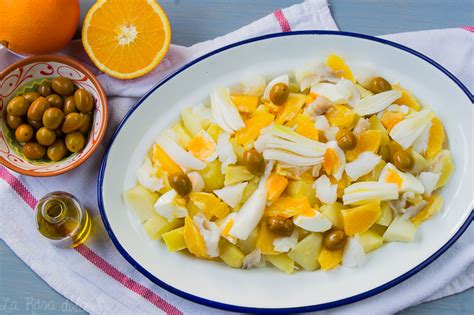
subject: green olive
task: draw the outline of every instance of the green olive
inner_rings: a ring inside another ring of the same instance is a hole
[[[46,97],[52,108],[53,107],[61,109],[63,108],[63,100],[59,95],[55,94],[51,94]]]
[[[277,83],[271,88],[269,96],[271,102],[274,104],[279,106],[283,104],[287,99],[289,95],[289,88],[286,84],[282,83]]]
[[[293,233],[294,229],[294,224],[292,219],[290,218],[285,218],[277,216],[272,216],[274,217],[269,217],[267,221],[267,225],[268,229],[274,233],[278,234],[279,236],[283,236],[287,237],[291,235]]]
[[[52,107],[46,110],[43,115],[42,120],[43,124],[46,128],[54,130],[60,126],[63,120],[64,116],[64,113],[58,108]]]
[[[68,150],[74,153],[79,151],[83,149],[85,146],[86,142],[84,136],[79,132],[74,132],[67,134],[65,138],[65,144]]]
[[[31,140],[33,136],[34,132],[33,128],[30,125],[26,124],[21,124],[15,131],[15,138],[16,138],[18,142],[27,142]]]
[[[345,233],[341,230],[332,230],[328,232],[328,233],[324,238],[324,247],[329,250],[336,250],[341,249],[344,245],[346,240],[346,236]]]
[[[249,170],[249,172],[255,175],[259,176],[263,174],[265,169],[265,162],[262,154],[256,150],[254,149],[250,149],[243,152],[243,163],[245,167]]]
[[[70,133],[80,129],[82,125],[82,118],[79,113],[70,113],[65,116],[61,127],[61,131],[64,133]]]
[[[182,173],[178,173],[170,175],[169,174],[168,180],[170,185],[179,195],[184,196],[188,195],[192,190],[192,184],[189,178],[186,174]]]
[[[391,85],[388,81],[381,77],[375,77],[370,80],[367,84],[367,89],[376,94],[391,90],[392,89]]]
[[[354,149],[356,147],[357,143],[357,139],[353,132],[350,131],[346,129],[342,129],[336,134],[336,138],[338,146],[345,151]]]
[[[16,96],[9,101],[7,105],[7,114],[18,117],[20,117],[26,114],[28,110],[29,104],[29,102],[22,96]]]
[[[52,80],[51,84],[53,91],[62,96],[65,96],[72,95],[75,87],[73,82],[69,79],[64,77],[57,77]]]
[[[27,119],[27,123],[30,125],[36,130],[41,129],[39,128],[43,127],[42,121],[30,120],[32,119]]]
[[[414,160],[411,154],[408,152],[404,150],[396,150],[392,155],[391,159],[393,164],[398,168],[403,171],[408,171],[412,169],[414,164]]]
[[[91,114],[85,113],[80,113],[80,114],[82,118],[82,125],[80,129],[79,130],[81,133],[86,134],[88,133],[91,127],[92,123],[92,118]]]
[[[56,135],[54,131],[49,129],[45,127],[41,127],[36,133],[36,139],[38,143],[42,145],[47,146],[51,145],[56,139]]]
[[[66,115],[70,113],[77,112],[78,112],[74,99],[74,96],[69,96],[64,99],[64,103],[63,110]]]
[[[29,103],[30,104],[39,97],[40,97],[39,93],[38,93],[34,91],[30,91],[23,94],[22,95]]]
[[[83,113],[88,113],[92,111],[94,104],[92,95],[86,90],[81,88],[74,93],[74,98],[75,104],[78,110]]]
[[[53,93],[52,87],[50,81],[44,81],[38,86],[37,91],[41,96],[45,97]]]
[[[57,139],[53,144],[48,147],[47,151],[47,155],[50,160],[54,161],[58,161],[64,158],[68,152],[68,150],[65,144],[63,139]]]
[[[23,147],[22,151],[24,156],[29,159],[35,160],[43,158],[45,155],[46,151],[45,147],[35,142],[27,142]]]
[[[28,119],[37,121],[41,121],[44,113],[49,107],[50,109],[50,103],[43,97],[39,97],[32,103],[28,109],[27,114]]]
[[[6,116],[6,120],[7,124],[12,130],[16,130],[18,126],[22,124],[23,120],[21,117],[14,116],[7,114]]]

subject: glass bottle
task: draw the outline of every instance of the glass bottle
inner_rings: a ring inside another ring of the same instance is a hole
[[[36,207],[36,223],[38,231],[45,237],[49,239],[55,246],[62,247],[75,247],[83,243],[90,234],[91,226],[91,221],[88,212],[74,196],[66,192],[56,191],[45,195],[38,203]]]

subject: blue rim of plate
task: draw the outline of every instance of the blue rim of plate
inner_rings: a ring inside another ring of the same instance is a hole
[[[170,292],[188,300],[207,306],[224,310],[237,312],[256,313],[308,312],[324,310],[357,302],[380,293],[389,289],[409,278],[423,269],[435,260],[449,248],[465,231],[474,219],[474,208],[466,220],[449,241],[444,244],[441,248],[417,266],[400,276],[386,283],[368,291],[346,298],[335,301],[314,305],[286,308],[259,308],[234,305],[217,302],[187,293],[169,285],[150,273],[128,254],[116,237],[108,221],[104,208],[102,194],[103,179],[109,152],[120,130],[132,114],[148,96],[175,76],[201,61],[219,53],[241,45],[273,38],[298,35],[332,35],[359,38],[391,46],[414,55],[427,62],[442,72],[458,85],[474,104],[474,95],[451,73],[439,64],[428,57],[412,49],[397,43],[367,35],[349,32],[307,30],[270,34],[248,39],[234,43],[212,51],[188,63],[169,75],[143,95],[132,108],[126,114],[115,131],[108,145],[102,160],[98,175],[98,182],[97,191],[99,210],[106,229],[113,243],[121,255],[134,267],[154,283]]]

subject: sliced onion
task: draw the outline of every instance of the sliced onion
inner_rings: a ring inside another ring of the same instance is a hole
[[[395,90],[391,90],[366,97],[362,99],[359,103],[354,106],[354,110],[358,115],[363,116],[377,113],[383,110],[392,104],[396,100],[402,96],[402,92]]]
[[[166,153],[173,161],[183,168],[188,169],[201,170],[205,168],[206,164],[192,155],[190,152],[186,151],[180,146],[168,137],[164,135],[160,135],[156,140],[156,142]]]

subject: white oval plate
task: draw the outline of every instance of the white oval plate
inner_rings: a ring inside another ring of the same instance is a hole
[[[185,66],[152,89],[131,109],[115,132],[101,166],[98,187],[99,205],[104,223],[112,240],[119,251],[132,265],[155,283],[181,296],[206,305],[236,311],[308,311],[324,309],[354,302],[383,291],[413,275],[434,260],[460,236],[472,220],[473,194],[472,186],[473,164],[473,143],[471,131],[473,111],[471,94],[453,75],[432,60],[408,48],[392,42],[359,34],[323,31],[303,31],[270,35],[239,42],[210,53]],[[356,269],[343,267],[327,272],[297,272],[289,276],[273,268],[261,268],[250,270],[237,270],[220,263],[201,260],[182,254],[168,252],[163,244],[152,243],[136,228],[122,199],[123,191],[135,186],[135,173],[156,136],[177,119],[181,109],[198,104],[207,97],[214,86],[232,84],[250,73],[276,75],[290,71],[307,62],[323,60],[331,53],[340,54],[351,65],[371,63],[382,76],[411,90],[423,103],[428,105],[444,123],[456,169],[450,181],[441,191],[445,202],[442,212],[421,226],[413,243],[389,243],[369,255],[367,265]]]

